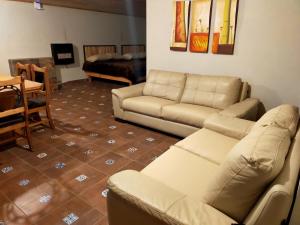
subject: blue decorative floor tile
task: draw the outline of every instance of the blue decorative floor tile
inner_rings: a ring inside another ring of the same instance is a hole
[[[86,180],[87,179],[89,178],[85,175],[81,175],[75,178],[75,180],[79,181],[77,182],[82,182]]]
[[[23,145],[24,150],[25,149],[29,149],[31,147],[28,145]]]
[[[110,144],[115,144],[116,142],[116,140],[112,139],[110,140],[108,140],[107,143]]]
[[[88,150],[84,152],[82,152],[86,155],[90,155],[94,153],[94,151],[89,149],[90,150]]]
[[[126,133],[129,135],[134,135],[134,132],[130,131]]]
[[[155,140],[156,139],[150,137],[145,140],[149,142],[154,142]]]
[[[55,168],[58,169],[63,169],[66,165],[66,164],[62,162],[58,162],[60,163],[55,164]]]
[[[5,167],[1,169],[2,173],[6,174],[12,171],[13,171],[13,167],[12,166],[8,166],[6,167]]]
[[[72,141],[71,141],[67,143],[66,142],[66,146],[70,147],[75,145],[76,143]]]
[[[135,147],[131,147],[126,150],[130,153],[133,153],[137,151],[139,149]]]
[[[53,135],[49,138],[54,139],[56,139],[60,137],[57,135]]]
[[[90,133],[89,136],[92,137],[96,137],[100,135],[97,133]]]
[[[110,189],[106,189],[102,191],[101,194],[104,198],[108,198],[107,197],[109,190]]]
[[[113,130],[117,128],[118,127],[113,125],[108,127],[110,128],[109,129]]]
[[[105,164],[108,165],[113,165],[115,162],[115,160],[109,159],[105,161]]]
[[[40,129],[35,132],[40,133],[46,132],[45,131],[45,129]]]
[[[18,184],[20,185],[18,186],[27,186],[30,182],[30,180],[26,179],[22,179],[24,180],[20,180]]]
[[[45,195],[41,197],[40,196],[39,202],[42,203],[47,204],[45,203],[51,202],[49,201],[53,198],[52,197],[51,195]]]
[[[47,153],[41,153],[36,156],[41,159],[47,157]]]

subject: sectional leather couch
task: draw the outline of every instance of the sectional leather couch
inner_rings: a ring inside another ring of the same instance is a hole
[[[212,115],[218,113],[232,117],[242,118],[250,120],[256,120],[257,116],[259,101],[253,98],[249,98],[250,88],[247,82],[242,82],[240,78],[225,76],[213,76],[197,75],[173,72],[155,70],[151,70],[147,77],[147,82],[133,86],[112,90],[114,116],[120,119],[140,124],[149,127],[180,136],[185,137],[196,131],[203,126],[205,120]]]
[[[268,111],[257,123],[221,114],[215,114],[206,119],[201,129],[176,144],[140,172],[128,170],[120,172],[110,177],[108,183],[109,191],[107,200],[109,225],[168,225],[172,224],[181,225],[230,225],[234,224],[257,225],[284,225],[290,210],[298,178],[300,159],[299,109],[290,105],[283,105]]]

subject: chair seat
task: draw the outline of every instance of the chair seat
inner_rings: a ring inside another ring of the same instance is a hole
[[[37,108],[40,107],[46,106],[46,102],[45,99],[30,99],[28,102],[28,108],[31,109]]]
[[[0,128],[2,128],[10,126],[15,124],[20,123],[25,121],[24,116],[21,114],[17,114],[19,115],[14,115],[6,117],[0,118]]]

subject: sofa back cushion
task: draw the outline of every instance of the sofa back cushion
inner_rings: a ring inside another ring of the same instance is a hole
[[[280,127],[289,130],[291,137],[295,136],[298,125],[299,117],[299,111],[298,107],[285,104],[287,105],[281,105],[277,107],[272,109],[266,113],[257,121],[252,129],[254,130],[260,127],[271,125]]]
[[[148,75],[146,83],[143,91],[143,95],[150,96],[158,97],[166,99],[175,101],[179,101],[180,98],[182,94],[186,79],[186,75],[183,73],[172,72],[155,70],[151,70]]]
[[[239,100],[241,88],[242,83],[240,79],[235,77],[219,76],[214,76],[192,75],[187,75],[187,79],[183,95],[180,102],[185,103],[194,104],[206,106],[219,109],[224,109],[229,106],[235,103]]]
[[[216,176],[210,184],[204,196],[205,202],[233,218],[238,222],[242,222],[248,214],[264,190],[276,177],[280,172],[283,167],[290,144],[290,136],[288,130],[279,128],[277,127],[269,126],[267,127],[261,127],[251,132],[234,147],[220,167],[220,169]]]

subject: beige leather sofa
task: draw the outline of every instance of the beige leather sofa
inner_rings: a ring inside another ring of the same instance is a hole
[[[256,120],[259,101],[253,98],[249,98],[250,87],[247,83],[236,77],[220,76],[205,76],[155,70],[151,70],[148,75],[146,83],[136,85],[119,89],[112,90],[114,117],[124,120],[136,123],[180,136],[185,137],[196,131],[203,126],[204,121],[213,114],[220,113],[224,115],[252,120]]]
[[[287,219],[292,203],[299,170],[300,158],[300,131],[298,126],[299,116],[298,108],[288,105],[283,105],[268,112],[256,123],[241,119],[218,114],[214,115],[205,121],[203,128],[176,144],[140,172],[128,170],[118,173],[109,178],[108,209],[109,225],[165,225],[169,224],[184,225],[228,225],[235,224],[258,225],[281,225],[283,221]]]

